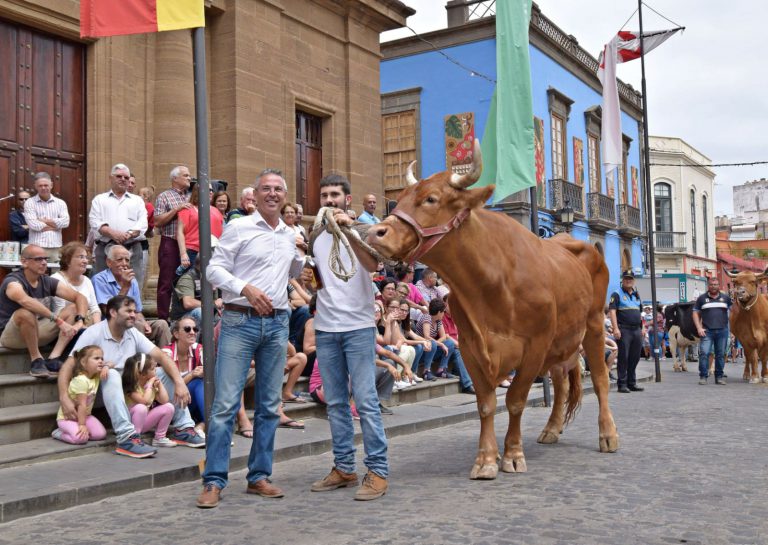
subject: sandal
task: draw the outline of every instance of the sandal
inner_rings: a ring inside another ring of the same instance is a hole
[[[284,422],[280,422],[278,427],[283,428],[292,429],[303,430],[305,429],[305,425],[303,421],[299,421],[292,419],[290,419]]]
[[[239,428],[236,433],[246,438],[253,438],[253,428],[244,428],[246,429]]]
[[[300,396],[296,395],[292,396],[294,397],[286,398],[288,399],[284,398],[282,400],[283,403],[307,403],[307,400]]]

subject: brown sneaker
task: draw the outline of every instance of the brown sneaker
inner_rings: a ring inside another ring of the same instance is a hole
[[[196,506],[199,508],[213,508],[218,506],[220,498],[221,489],[212,483],[208,483],[204,485],[204,490],[198,497]]]
[[[328,475],[321,480],[314,482],[311,487],[311,491],[318,492],[334,490],[339,488],[358,485],[358,475],[355,473],[345,473],[334,467]]]
[[[262,479],[253,483],[249,482],[247,486],[247,493],[252,494],[256,494],[268,498],[280,498],[284,496],[283,491],[279,488],[271,483],[270,479]]]
[[[387,479],[381,477],[369,470],[364,478],[361,486],[356,493],[354,499],[360,501],[364,501],[376,499],[382,496],[386,493],[388,486]]]

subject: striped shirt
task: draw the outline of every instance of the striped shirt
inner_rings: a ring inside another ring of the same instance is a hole
[[[156,199],[154,216],[156,217],[164,214],[188,201],[187,192],[171,188],[159,194]],[[168,237],[176,239],[177,217],[173,219],[160,228],[162,236]]]
[[[723,329],[729,327],[728,318],[728,312],[732,303],[731,299],[727,294],[720,292],[714,297],[707,292],[698,297],[693,309],[694,312],[699,312],[702,324],[706,330],[715,329]]]
[[[147,212],[143,199],[139,196],[126,192],[119,198],[112,190],[98,195],[93,199],[89,216],[90,228],[97,231],[96,240],[106,242],[111,240],[107,237],[97,232],[104,225],[121,232],[136,231],[140,234],[133,238],[132,241],[144,240],[147,229]]]
[[[24,215],[29,227],[29,243],[45,248],[59,248],[63,245],[62,238],[62,229],[69,226],[70,220],[66,203],[61,199],[51,195],[47,202],[42,200],[38,194],[25,201]],[[57,229],[50,231],[42,231],[48,226],[38,218],[53,219]]]

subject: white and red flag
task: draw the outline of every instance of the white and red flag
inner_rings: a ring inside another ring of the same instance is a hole
[[[622,136],[620,117],[620,109],[616,76],[616,65],[636,59],[652,50],[670,37],[682,28],[660,31],[643,32],[643,51],[641,47],[640,33],[635,31],[621,31],[606,45],[598,60],[599,65],[597,74],[603,87],[603,95],[601,136],[601,149],[603,166],[609,183],[613,183],[614,170],[622,164]]]

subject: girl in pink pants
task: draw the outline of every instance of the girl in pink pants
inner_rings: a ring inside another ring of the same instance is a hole
[[[104,427],[91,413],[100,382],[100,376],[103,370],[105,378],[108,370],[103,364],[103,351],[95,345],[89,345],[74,353],[75,363],[75,368],[72,379],[68,387],[68,396],[75,402],[76,420],[67,419],[60,408],[57,418],[58,427],[52,434],[53,438],[72,444],[84,444],[91,440],[100,440],[106,438],[106,431]]]
[[[166,437],[167,430],[174,413],[174,406],[170,403],[168,394],[161,381],[156,375],[155,371],[157,364],[150,356],[142,353],[132,356],[126,360],[122,378],[125,400],[130,412],[131,420],[138,433],[143,433],[154,429],[155,433],[152,445],[158,447],[175,447],[176,443]]]

